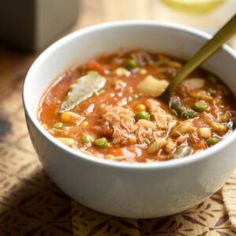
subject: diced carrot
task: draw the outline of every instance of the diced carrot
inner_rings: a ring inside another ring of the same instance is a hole
[[[198,141],[195,145],[195,148],[198,150],[205,149],[206,146],[204,141],[202,140]]]
[[[122,156],[123,152],[122,148],[115,148],[111,150],[110,153],[111,154],[115,156]]]
[[[87,68],[90,70],[94,70],[103,75],[105,75],[107,72],[98,62],[94,60],[90,60],[87,64]]]
[[[194,126],[198,128],[202,128],[207,127],[207,126],[203,119],[201,118],[199,119],[195,119],[193,122]]]

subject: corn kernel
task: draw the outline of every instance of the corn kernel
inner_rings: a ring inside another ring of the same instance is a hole
[[[137,143],[137,139],[134,135],[134,137],[130,137],[129,140],[130,144],[136,144]]]
[[[229,117],[227,115],[223,114],[223,116],[222,114],[220,118],[222,122],[228,122],[229,121]]]
[[[146,106],[143,104],[137,104],[135,107],[135,112],[139,112],[146,111]]]
[[[114,155],[110,154],[106,155],[105,154],[104,158],[107,159],[113,160],[114,159]]]
[[[81,123],[81,127],[85,128],[86,127],[88,126],[89,122],[86,120]]]
[[[81,119],[80,115],[79,115],[76,113],[68,111],[64,112],[63,112],[60,117],[62,122],[68,123],[69,122],[76,122],[80,120]]]
[[[219,134],[226,133],[228,129],[227,125],[222,124],[217,122],[212,122],[211,124],[213,131],[217,132],[215,133],[221,133]]]
[[[102,105],[101,103],[101,108],[103,108],[107,105],[103,103]]]
[[[48,130],[48,126],[46,124],[42,124],[42,127],[46,130]]]
[[[140,72],[140,74],[144,75],[147,74],[147,70],[143,69],[141,69]]]
[[[125,76],[127,77],[132,73],[126,69],[122,67],[120,67],[115,70],[115,74],[118,76]]]
[[[58,137],[57,140],[58,140],[65,144],[66,145],[71,147],[72,146],[75,144],[75,140],[72,138]]]
[[[59,122],[55,122],[57,123],[54,123],[53,128],[58,129],[64,128],[63,127],[63,123]]]

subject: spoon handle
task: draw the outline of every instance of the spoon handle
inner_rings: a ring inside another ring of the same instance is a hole
[[[236,14],[214,35],[207,43],[206,43],[202,46],[198,52],[189,60],[177,74],[171,82],[170,84],[164,93],[161,97],[161,99],[168,103],[171,95],[172,93],[179,84],[184,79],[195,69],[202,63],[211,55],[221,46],[234,34],[236,33]]]

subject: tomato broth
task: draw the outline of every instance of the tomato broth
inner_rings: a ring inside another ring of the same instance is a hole
[[[219,142],[234,130],[234,124],[236,116],[236,110],[234,96],[227,86],[221,82],[217,76],[202,69],[197,69],[184,80],[178,87],[171,98],[170,104],[166,104],[158,98],[165,90],[169,83],[181,68],[185,62],[167,55],[158,53],[153,53],[143,50],[134,50],[129,52],[120,51],[116,53],[102,56],[92,59],[85,64],[76,66],[67,70],[53,82],[45,93],[41,101],[38,116],[43,127],[53,136],[70,147],[92,155],[96,158],[103,158],[111,160],[133,162],[153,162],[184,158],[192,154],[203,150]]]

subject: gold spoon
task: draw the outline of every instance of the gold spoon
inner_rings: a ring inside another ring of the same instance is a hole
[[[182,81],[184,79],[194,70],[200,65],[207,59],[218,49],[232,36],[236,33],[236,13],[215,35],[200,48],[197,52],[183,67],[171,81],[171,82],[165,91],[159,98],[160,99],[168,104],[171,96],[173,92],[176,88]]]

